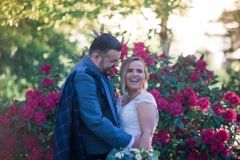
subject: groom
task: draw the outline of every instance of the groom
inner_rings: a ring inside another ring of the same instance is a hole
[[[121,43],[114,37],[112,35],[104,33],[95,38],[90,47],[89,53],[73,68],[65,82],[62,88],[64,88],[69,82],[67,80],[74,72],[73,82],[72,80],[74,90],[76,93],[78,115],[77,115],[80,126],[79,125],[81,132],[83,141],[83,145],[85,148],[90,160],[105,159],[108,153],[112,148],[129,147],[138,147],[140,137],[133,137],[122,130],[118,126],[117,113],[115,106],[115,98],[114,87],[108,77],[111,73],[111,69],[116,66],[118,66],[118,61],[121,54]],[[61,144],[69,144],[66,139],[67,135],[63,135],[65,125],[69,122],[64,122],[63,118],[59,117],[57,120],[58,128],[56,125],[55,136],[60,138],[55,138],[54,145],[54,160],[61,159],[72,159],[70,158],[66,158],[70,152],[67,152],[71,146],[65,145],[67,147],[58,146]],[[69,108],[65,107],[64,111],[58,110],[58,116],[60,112],[67,112]]]

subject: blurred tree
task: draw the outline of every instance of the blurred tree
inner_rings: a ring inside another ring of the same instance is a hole
[[[0,42],[0,69],[1,73],[0,94],[9,97],[15,97],[13,96],[22,97],[24,94],[24,90],[28,88],[34,88],[38,87],[38,82],[35,81],[34,77],[34,72],[36,72],[32,66],[40,65],[44,63],[48,63],[52,65],[57,65],[58,69],[65,71],[64,70],[64,66],[65,66],[61,60],[61,56],[66,56],[77,51],[74,43],[70,43],[69,41],[65,39],[65,35],[53,31],[52,27],[37,31],[37,22],[26,20],[21,20],[18,27],[14,27],[4,26],[0,27],[0,35],[1,33]]]
[[[190,4],[191,0],[137,0],[139,1],[131,0],[116,0],[112,3],[108,4],[109,7],[111,12],[106,12],[102,14],[104,14],[110,18],[117,14],[121,14],[124,18],[132,14],[139,14],[143,16],[150,24],[151,28],[149,30],[149,40],[151,38],[150,33],[157,34],[160,40],[160,45],[162,49],[162,53],[169,55],[169,51],[171,43],[173,36],[172,30],[168,27],[168,21],[170,17],[173,14],[177,14],[182,15],[188,10],[186,9],[190,7]],[[147,10],[155,14],[155,18],[159,21],[159,25],[160,31],[156,31],[159,29],[157,28],[152,26],[150,21],[148,17],[143,10]],[[121,24],[121,22],[118,23]]]
[[[73,53],[77,52],[75,43],[71,43],[66,35],[54,29],[54,23],[58,23],[54,19],[49,20],[52,16],[46,16],[52,12],[55,9],[45,2],[39,1],[13,1],[3,0],[0,4],[0,20],[1,24],[0,29],[0,79],[0,94],[4,98],[23,98],[25,89],[38,87],[39,83],[35,79],[34,73],[36,70],[31,67],[45,63],[49,63],[56,66],[60,70],[64,71],[65,67],[62,57],[66,57]]]
[[[144,16],[144,14],[141,10],[141,8],[147,8],[151,10],[156,14],[156,18],[159,19],[160,23],[159,24],[161,29],[159,33],[158,34],[156,30],[154,30],[154,33],[157,33],[159,36],[162,49],[162,52],[169,56],[169,49],[171,44],[172,38],[172,31],[169,27],[168,29],[168,20],[172,14],[184,14],[187,8],[189,7],[191,0],[186,1],[182,0],[156,0],[158,1],[150,0],[143,0],[142,3],[138,1],[138,3],[132,5],[132,8],[128,8],[131,10],[138,9]],[[124,1],[122,7],[125,7],[130,6],[126,2],[125,0],[125,4]]]
[[[101,18],[107,18],[110,20],[116,15],[120,14],[124,18],[133,14],[142,15],[151,26],[148,33],[149,37],[148,38],[152,38],[152,34],[157,35],[160,40],[160,45],[162,49],[162,53],[169,55],[169,51],[173,35],[171,28],[168,27],[168,20],[172,14],[183,15],[187,10],[190,6],[192,0],[137,0],[139,1],[131,0],[113,0],[97,1],[87,0],[79,2],[75,0],[71,1],[56,1],[52,2],[54,6],[59,6],[55,8],[53,13],[49,14],[53,17],[52,19],[60,21],[62,26],[64,22],[64,24],[69,24],[74,25],[78,32],[85,34],[89,34],[92,29],[100,27],[99,23]],[[159,21],[158,27],[152,26],[148,16],[145,14],[144,10],[147,10],[155,14],[155,18]],[[116,25],[121,26],[122,21],[118,21]],[[80,19],[84,25],[78,24]],[[124,33],[129,31],[123,31]],[[157,29],[160,28],[160,31]]]
[[[226,35],[222,35],[224,39],[225,43],[225,48],[224,52],[226,59],[226,63],[225,61],[224,65],[229,75],[229,80],[226,81],[226,87],[231,90],[235,92],[239,95],[240,95],[240,58],[236,58],[231,55],[240,55],[240,10],[238,9],[237,10],[229,11],[224,11],[218,20],[218,22],[222,22],[227,31]],[[239,4],[237,2],[236,4],[237,8],[239,8],[237,5]],[[229,26],[233,26],[230,29]]]
[[[159,19],[160,32],[158,32],[156,28],[151,28],[149,32],[159,35],[163,53],[168,54],[172,38],[172,32],[167,25],[168,19],[171,14],[182,14],[188,6],[187,3],[191,0],[159,0],[155,1],[151,0],[142,0],[138,1],[132,0],[109,0],[101,1],[85,0],[81,1],[75,0],[35,0],[31,1],[13,0],[1,0],[0,7],[0,65],[0,95],[10,98],[17,97],[23,97],[25,88],[34,88],[38,85],[34,79],[33,69],[28,67],[39,65],[43,63],[58,64],[58,68],[63,71],[62,78],[66,74],[63,59],[68,57],[71,53],[75,53],[79,54],[76,41],[70,42],[69,39],[73,33],[70,32],[74,29],[78,33],[89,34],[91,29],[98,29],[100,16],[106,16],[110,19],[116,14],[120,14],[124,17],[133,14],[141,14],[147,19],[142,9],[148,9],[155,13],[157,19]],[[92,38],[88,36],[87,38]]]

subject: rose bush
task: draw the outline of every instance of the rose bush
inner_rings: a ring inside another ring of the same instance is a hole
[[[239,110],[240,104],[240,99],[238,95],[225,89],[214,88],[211,86],[217,82],[217,76],[211,71],[207,69],[207,64],[204,60],[204,55],[199,58],[191,55],[185,57],[181,55],[175,60],[171,57],[164,54],[151,53],[150,49],[142,42],[134,43],[132,47],[122,42],[122,49],[120,61],[120,66],[126,58],[134,55],[142,58],[146,63],[150,77],[148,91],[153,94],[156,100],[159,113],[159,121],[156,132],[153,138],[153,149],[160,151],[159,159],[203,160],[214,159],[230,159],[234,160],[239,159],[240,155],[240,114]],[[42,88],[26,91],[26,98],[24,102],[13,101],[12,105],[8,106],[6,111],[0,114],[0,157],[6,157],[10,159],[27,159],[31,160],[40,159],[52,159],[52,149],[54,128],[56,112],[56,108],[60,98],[60,88],[57,86],[56,73],[49,64],[44,64],[39,68],[41,84]],[[118,70],[114,68],[110,77],[115,85],[117,91],[116,96],[120,97],[120,79]],[[74,62],[79,61],[82,56],[74,60]],[[94,32],[96,37],[98,33]]]
[[[194,55],[189,55],[185,57],[180,54],[173,64],[173,58],[162,54],[158,55],[150,52],[149,48],[142,42],[134,43],[133,48],[129,48],[127,44],[122,43],[123,48],[121,55],[121,63],[124,63],[125,58],[132,56],[137,56],[142,58],[147,64],[150,77],[148,90],[152,93],[156,100],[159,113],[159,121],[156,133],[153,138],[153,145],[154,149],[160,151],[159,159],[184,159],[193,160],[224,159],[240,159],[240,114],[239,110],[240,104],[240,97],[233,92],[227,91],[224,87],[220,89],[217,87],[213,88],[212,85],[218,82],[217,77],[213,72],[207,69],[207,65],[203,55],[198,59]],[[112,81],[118,84],[120,76],[117,74],[112,75]],[[120,90],[119,85],[116,85],[119,92]]]
[[[31,90],[33,89],[26,90],[26,97],[25,101],[20,102],[16,100],[13,101],[13,104],[8,107],[6,112],[0,114],[0,157],[4,159],[27,159],[31,160],[40,159],[52,160],[53,135],[55,122],[56,108],[60,98],[60,89],[55,82],[57,75],[56,71],[52,71],[52,67],[48,64],[43,64],[39,70],[40,74],[39,75],[42,87],[37,90]]]

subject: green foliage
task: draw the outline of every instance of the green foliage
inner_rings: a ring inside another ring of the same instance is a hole
[[[228,73],[229,77],[229,79],[225,85],[226,86],[222,88],[225,88],[227,90],[231,90],[235,92],[239,95],[240,95],[240,73],[237,71],[231,70],[229,69],[227,73]]]
[[[185,57],[181,56],[178,57],[175,63],[173,63],[173,59],[163,54],[159,56],[153,53],[147,54],[145,47],[138,56],[138,53],[133,51],[133,48],[129,48],[127,56],[128,57],[133,55],[142,57],[148,66],[148,72],[150,75],[148,90],[154,95],[158,105],[159,115],[159,121],[154,141],[154,149],[160,151],[160,159],[182,159],[184,160],[194,156],[200,159],[206,155],[208,157],[213,157],[216,159],[233,159],[240,153],[236,150],[230,148],[239,148],[240,141],[238,137],[239,135],[238,131],[239,123],[236,119],[236,115],[239,115],[239,109],[240,100],[238,95],[231,97],[237,101],[235,103],[229,101],[224,98],[226,94],[233,94],[224,89],[214,88],[210,87],[217,82],[217,76],[211,71],[205,68],[205,63],[203,54],[198,60],[196,57],[190,55]],[[215,136],[221,129],[224,132],[228,133],[231,138],[224,141],[224,147],[213,153],[213,146],[223,142],[214,141],[213,136],[212,139],[213,143],[211,145],[206,142],[203,133],[211,129]],[[112,77],[113,82],[119,87],[118,82],[120,78],[118,74]],[[221,106],[220,113],[217,113],[215,106],[218,102]],[[155,64],[152,64],[150,59],[154,59]],[[160,96],[157,96],[156,92],[160,92]],[[228,113],[229,119],[225,118]],[[193,92],[188,92],[190,88]],[[186,97],[182,100],[181,96]],[[231,145],[234,143],[239,146]],[[181,110],[179,106],[182,106],[182,112]],[[137,42],[133,47],[137,46]],[[222,151],[226,149],[226,153]],[[143,55],[144,50],[146,55]],[[225,154],[229,151],[230,154]],[[192,146],[190,144],[194,142]]]
[[[118,13],[125,16],[135,13],[142,13],[141,8],[148,8],[155,12],[159,18],[167,17],[175,11],[184,9],[186,6],[181,0],[167,1],[128,1],[120,1],[120,5],[113,0],[105,1],[76,1],[78,0],[68,1],[57,0],[51,1],[42,1],[38,0],[28,1],[15,0],[17,1],[2,0],[0,4],[0,58],[1,67],[0,68],[0,79],[2,83],[0,85],[0,93],[3,97],[12,98],[16,95],[23,98],[23,94],[24,88],[36,88],[39,86],[34,76],[32,76],[35,70],[27,69],[30,66],[39,64],[43,62],[58,65],[60,70],[64,70],[66,62],[61,62],[59,57],[67,59],[70,54],[78,54],[76,43],[70,43],[68,39],[71,29],[74,28],[80,33],[87,34],[90,30],[90,28],[94,28],[98,22],[98,15],[101,14],[110,18],[114,15]],[[84,29],[78,26],[79,21],[85,22]],[[66,72],[62,72],[61,77],[63,78]],[[65,31],[66,27],[70,31]],[[122,34],[116,35],[117,36],[124,34],[124,30]],[[105,28],[101,28],[102,32]],[[14,90],[14,94],[10,91]],[[153,31],[154,30],[150,30],[149,33]],[[55,61],[57,63],[51,63]]]
[[[240,42],[240,29],[239,25],[235,26],[232,28],[230,28],[226,25],[224,24],[239,24],[240,20],[240,16],[239,3],[236,2],[235,10],[225,11],[223,12],[217,21],[219,24],[219,22],[222,23],[226,31],[226,34],[221,35],[223,39],[230,39],[230,44],[228,48],[227,48],[223,51],[225,55],[226,59],[226,62],[222,65],[225,67],[227,74],[228,72],[229,77],[225,78],[226,84],[225,82],[225,87],[239,94],[240,94],[240,84],[239,80],[240,74],[239,76],[240,67],[240,63],[239,58],[229,58],[233,54],[235,53],[237,55],[239,51],[240,47],[239,40]]]
[[[56,118],[56,111],[55,109],[60,98],[60,88],[54,84],[58,81],[59,72],[54,68],[49,65],[48,69],[42,69],[44,65],[41,67],[37,67],[39,73],[36,76],[41,82],[46,81],[39,86],[39,90],[26,90],[26,98],[24,101],[20,101],[16,100],[11,103],[2,102],[0,103],[6,107],[1,106],[0,118],[1,116],[0,125],[1,123],[0,131],[1,135],[0,142],[0,157],[7,157],[15,159],[17,158],[24,159],[28,158],[33,160],[35,155],[36,157],[36,152],[40,153],[47,153],[36,158],[52,159],[52,147],[53,135],[55,126]],[[50,84],[49,81],[45,80],[49,78],[55,82]],[[7,130],[6,125],[9,125]]]
[[[45,63],[50,63],[58,67],[58,69],[63,70],[66,65],[60,58],[61,56],[67,58],[70,53],[76,53],[76,47],[75,43],[71,43],[66,39],[64,34],[56,32],[52,27],[40,30],[36,30],[40,23],[30,20],[24,20],[20,22],[18,27],[0,26],[0,34],[2,35],[0,38],[0,43],[2,47],[0,49],[0,64],[1,62],[0,71],[1,75],[0,94],[1,95],[8,98],[12,98],[17,95],[19,97],[23,97],[25,88],[38,88],[39,86],[38,81],[34,75],[35,70],[29,66],[34,66]],[[61,76],[65,76],[65,72],[63,72]],[[17,86],[13,84],[18,84]]]

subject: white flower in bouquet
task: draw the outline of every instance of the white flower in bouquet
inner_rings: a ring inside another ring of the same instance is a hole
[[[120,159],[125,155],[123,153],[119,152],[118,151],[115,155],[115,157]]]
[[[142,158],[140,154],[136,154],[138,155],[135,155],[136,160],[141,160]]]
[[[158,159],[157,155],[155,155],[149,152],[143,148],[142,147],[138,148],[131,148],[125,147],[127,148],[122,148],[118,150],[116,150],[107,157],[107,160],[156,160]]]
[[[136,155],[140,155],[140,151],[141,150],[134,148],[129,149],[132,150]]]

